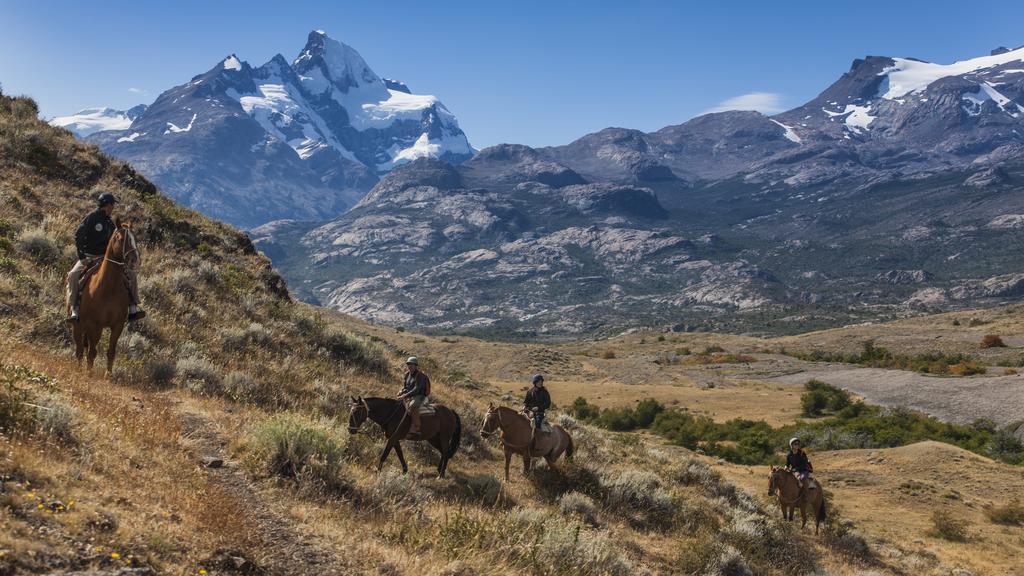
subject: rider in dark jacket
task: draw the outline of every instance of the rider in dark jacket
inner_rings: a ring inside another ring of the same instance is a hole
[[[786,468],[795,473],[801,482],[801,488],[805,484],[814,470],[806,454],[802,449],[801,441],[797,438],[790,439],[790,451],[787,455]]]
[[[539,374],[534,376],[532,381],[533,385],[526,395],[524,402],[524,411],[532,413],[534,430],[540,429],[544,419],[544,413],[551,405],[551,397],[544,385],[544,377]]]
[[[75,241],[78,260],[67,276],[67,301],[70,314],[67,320],[71,322],[77,322],[79,318],[79,304],[80,294],[78,290],[82,274],[104,257],[109,241],[115,230],[116,226],[111,216],[118,201],[112,193],[104,192],[97,196],[97,208],[86,216],[75,231]],[[133,243],[133,251],[125,256],[125,262],[120,263],[126,278],[131,301],[128,312],[128,321],[134,321],[145,317],[146,312],[139,307],[138,284],[136,267],[141,263],[138,252]]]

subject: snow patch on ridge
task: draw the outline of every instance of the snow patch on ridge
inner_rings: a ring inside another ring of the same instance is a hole
[[[939,79],[951,76],[958,76],[1016,61],[1024,61],[1024,47],[1003,53],[960,61],[946,65],[901,58],[894,58],[894,65],[886,68],[878,74],[886,77],[880,88],[878,96],[887,99],[895,99],[923,89]]]
[[[72,115],[53,118],[50,122],[51,125],[65,128],[82,138],[98,132],[110,130],[125,130],[129,129],[133,121],[125,112],[105,107],[84,109]]]
[[[223,61],[223,68],[227,70],[241,71],[242,67],[241,63],[235,55],[231,55]]]
[[[788,126],[783,124],[777,120],[771,119],[771,121],[784,129],[784,137],[793,142],[799,144],[802,142],[801,138],[797,135],[794,129]]]
[[[163,134],[165,135],[173,133],[182,133],[189,132],[192,128],[195,121],[197,117],[197,113],[194,113],[188,125],[184,128],[179,127],[175,124],[167,121],[167,128]]]

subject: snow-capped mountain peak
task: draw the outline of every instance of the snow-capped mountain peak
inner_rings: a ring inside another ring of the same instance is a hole
[[[878,96],[887,99],[897,99],[926,88],[934,82],[946,77],[961,76],[996,68],[1011,63],[1022,64],[1016,68],[1024,68],[1024,46],[1016,49],[1003,51],[996,50],[994,54],[960,61],[945,65],[907,58],[893,58],[893,64],[878,74],[885,77],[879,89]],[[1024,70],[1016,70],[1012,73],[1022,73]]]
[[[162,93],[143,116],[128,121],[114,112],[93,111],[59,119],[65,125],[80,127],[109,153],[131,161],[175,197],[214,216],[248,226],[284,217],[314,219],[332,216],[361,197],[386,172],[399,165],[426,156],[459,163],[475,153],[453,114],[434,96],[413,94],[402,82],[385,83],[355,49],[319,31],[313,31],[298,56],[290,62],[279,54],[256,68],[232,53],[189,81]],[[241,200],[252,194],[254,184],[248,174],[265,168],[264,189],[274,191],[306,189],[255,201]],[[176,169],[183,157],[191,166],[188,174]]]
[[[321,31],[315,31],[310,33],[305,47],[293,63],[293,67],[302,81],[305,88],[314,94],[323,94],[333,88],[342,94],[355,96],[366,102],[380,101],[388,98],[387,90],[382,80],[366,63],[359,53],[353,48],[328,36]]]

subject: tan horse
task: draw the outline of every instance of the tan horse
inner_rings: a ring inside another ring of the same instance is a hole
[[[126,323],[131,299],[124,268],[133,264],[139,257],[136,241],[130,227],[117,221],[99,268],[87,281],[81,295],[78,321],[71,323],[78,365],[87,353],[87,370],[91,372],[93,368],[103,330],[109,327],[110,333],[105,374],[108,378],[112,371],[116,355],[117,343]]]
[[[553,425],[553,434],[538,433],[536,439],[531,443],[533,434],[530,419],[510,408],[502,406],[496,407],[491,403],[485,416],[480,433],[484,438],[492,436],[500,429],[505,458],[505,481],[509,480],[510,461],[513,453],[523,455],[524,475],[530,472],[532,465],[532,458],[543,457],[551,467],[564,453],[567,459],[571,459],[575,449],[572,438],[561,426]]]
[[[815,515],[815,534],[818,534],[820,523],[826,518],[826,505],[822,487],[817,480],[808,480],[809,486],[801,495],[800,483],[793,473],[781,467],[773,467],[770,473],[768,491],[769,498],[778,492],[777,499],[784,518],[791,522],[794,518],[794,510],[799,508],[802,521],[802,528],[806,526],[808,509],[813,510]]]

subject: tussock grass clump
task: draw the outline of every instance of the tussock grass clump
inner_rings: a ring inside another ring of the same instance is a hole
[[[344,443],[328,425],[318,422],[313,422],[292,414],[281,414],[263,422],[253,432],[255,460],[260,468],[268,475],[293,479],[298,483],[305,486],[333,490],[345,485],[341,477],[344,453]]]
[[[60,247],[43,228],[28,228],[21,231],[18,235],[16,243],[17,248],[37,264],[46,266],[55,265],[60,259],[62,255]]]
[[[611,350],[605,350],[601,352],[600,357],[603,359],[615,359],[616,355],[615,351]]]
[[[584,494],[573,491],[562,495],[558,500],[559,508],[564,515],[577,517],[595,527],[598,523],[598,510],[593,500]]]
[[[968,538],[968,524],[965,520],[956,517],[949,512],[944,510],[935,510],[931,517],[932,527],[929,531],[929,535],[934,537],[956,542],[965,542]]]
[[[449,558],[465,557],[473,551],[503,556],[495,559],[536,573],[551,574],[598,574],[610,576],[635,576],[646,573],[622,555],[621,548],[606,531],[587,528],[576,522],[529,507],[517,507],[505,513],[487,512],[483,513],[462,509],[447,517],[442,525],[438,527],[434,539],[436,545]]]
[[[1003,505],[999,506],[994,506],[986,511],[987,515],[992,522],[999,524],[1014,526],[1024,526],[1024,506],[1019,499],[1015,499]]]
[[[990,334],[984,336],[980,343],[980,348],[985,348],[1006,347],[1006,345],[1003,341],[999,335],[994,335]]]
[[[393,468],[389,468],[375,476],[372,483],[365,494],[371,502],[387,506],[409,506],[422,504],[432,500],[432,493],[426,488],[418,483],[415,478]]]
[[[640,470],[627,470],[604,480],[604,487],[606,495],[605,502],[609,508],[625,515],[640,514],[631,518],[632,523],[640,527],[652,526],[661,529],[666,529],[674,525],[676,521],[677,505],[673,495],[662,487],[660,478],[652,472]]]
[[[33,397],[35,407],[34,424],[36,432],[53,438],[67,445],[73,446],[79,444],[76,432],[80,418],[79,412],[75,407],[59,396],[51,394]]]
[[[260,323],[253,322],[243,328],[237,328],[231,327],[220,330],[220,337],[225,349],[232,351],[242,351],[251,346],[266,349],[271,349],[276,348],[276,341],[270,330]]]
[[[212,395],[220,391],[221,378],[216,368],[209,360],[199,356],[188,356],[179,359],[175,366],[177,374],[181,377],[187,387],[194,392],[202,394]]]
[[[379,344],[366,342],[347,334],[326,326],[319,316],[312,317],[300,316],[296,321],[295,326],[299,332],[314,348],[318,349],[333,360],[359,368],[369,373],[387,377],[390,371],[390,364],[388,360],[388,355]]]
[[[163,359],[156,358],[146,362],[143,366],[143,376],[148,383],[157,388],[165,388],[171,385],[177,373],[177,369],[176,364]]]

